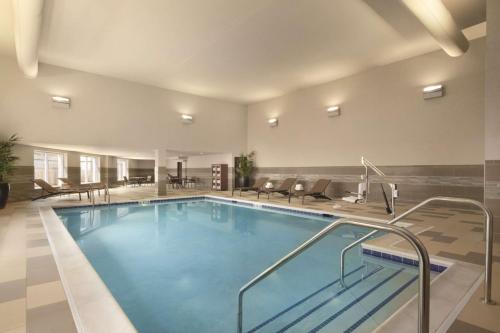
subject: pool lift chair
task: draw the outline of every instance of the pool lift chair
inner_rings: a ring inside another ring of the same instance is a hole
[[[358,184],[358,192],[346,192],[351,195],[349,196],[341,198],[345,201],[353,203],[368,203],[368,195],[370,192],[369,169],[373,170],[377,175],[382,177],[386,177],[385,173],[384,173],[371,162],[362,156],[360,161],[365,168],[365,174],[360,177],[365,181]],[[385,206],[387,214],[390,214],[395,217],[396,215],[396,200],[399,195],[397,184],[393,183],[387,183],[391,189],[391,201],[390,204],[387,195],[384,188],[384,183],[380,183],[382,194],[385,202]]]

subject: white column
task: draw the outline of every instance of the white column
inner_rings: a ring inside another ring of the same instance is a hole
[[[155,149],[155,181],[157,185],[157,196],[163,196],[167,195],[167,160],[166,149]]]

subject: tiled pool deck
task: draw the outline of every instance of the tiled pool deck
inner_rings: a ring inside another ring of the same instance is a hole
[[[20,202],[9,204],[5,209],[0,211],[0,333],[9,332],[75,332],[76,329],[48,240],[38,212],[38,207],[86,204],[85,200],[81,202],[75,197],[57,198],[33,202]],[[414,224],[409,228],[419,234],[420,239],[424,242],[431,255],[477,264],[482,264],[484,258],[483,225],[483,217],[479,211],[471,209],[444,207],[427,207],[403,221]],[[482,288],[479,288],[472,297],[448,332],[457,333],[477,333],[498,332],[500,325],[500,306],[485,306],[480,303]],[[331,202],[307,200],[302,207],[299,200],[292,200],[291,206],[324,211],[335,214],[357,215],[386,220],[387,216],[380,204],[355,205],[339,201]],[[111,201],[121,201],[151,199],[156,198],[154,187],[112,189]],[[493,299],[500,300],[500,290],[498,277],[500,266],[500,249],[496,245],[494,249],[493,285]],[[188,195],[201,195],[208,194],[229,197],[231,193],[217,193],[193,190],[169,191],[169,197]],[[260,203],[271,203],[289,206],[287,200],[277,195],[269,200],[261,198]],[[395,240],[389,245],[397,251],[404,251],[408,249],[407,243]],[[257,201],[256,195],[244,193],[241,199]],[[409,208],[411,204],[401,203],[398,207],[400,213]],[[383,240],[374,240],[369,245],[382,246]],[[497,237],[495,245],[500,241]]]

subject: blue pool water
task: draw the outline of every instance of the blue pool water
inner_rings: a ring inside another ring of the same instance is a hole
[[[208,199],[158,203],[147,205],[132,204],[91,208],[76,208],[56,210],[68,230],[139,332],[202,333],[236,332],[238,290],[249,280],[333,221],[329,218],[265,210],[214,201]],[[371,332],[393,312],[416,293],[417,272],[414,267],[377,259],[363,254],[357,248],[348,254],[348,288],[342,288],[338,282],[338,261],[341,248],[371,230],[343,226],[247,292],[244,301],[244,332]]]

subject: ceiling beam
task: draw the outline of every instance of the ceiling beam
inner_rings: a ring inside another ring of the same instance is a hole
[[[404,5],[417,17],[445,52],[452,57],[456,57],[465,53],[469,47],[469,42],[458,26],[448,9],[444,5],[441,0],[401,0]]]
[[[17,59],[19,67],[26,76],[30,78],[36,78],[38,73],[38,47],[42,22],[43,6],[44,0],[12,0],[13,4],[14,24],[14,35]]]

